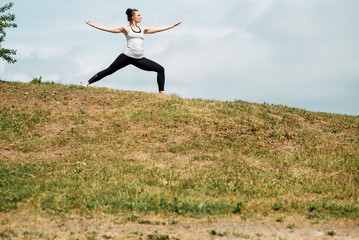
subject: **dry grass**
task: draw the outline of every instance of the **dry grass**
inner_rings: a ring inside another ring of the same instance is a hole
[[[0,82],[0,128],[0,211],[13,211],[17,209],[39,209],[52,214],[67,214],[74,211],[82,215],[128,213],[132,212],[199,217],[211,215],[221,216],[235,214],[245,218],[269,216],[273,214],[298,214],[311,219],[335,218],[359,219],[359,117],[309,112],[304,110],[265,104],[254,104],[241,101],[224,102],[184,99],[174,96],[160,96],[153,94],[53,84],[29,84]]]

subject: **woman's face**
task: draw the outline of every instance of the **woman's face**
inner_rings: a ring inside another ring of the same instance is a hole
[[[132,19],[137,23],[141,23],[141,20],[142,18],[139,12],[137,11],[136,11],[133,16]]]

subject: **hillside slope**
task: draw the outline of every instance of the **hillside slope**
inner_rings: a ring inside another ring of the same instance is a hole
[[[299,109],[263,104],[254,104],[241,101],[225,102],[183,99],[175,96],[160,96],[153,94],[53,84],[32,84],[0,82],[0,211],[29,208],[40,209],[53,213],[66,213],[73,211],[86,214],[98,212],[110,213],[131,212],[177,214],[188,216],[200,216],[224,214],[239,214],[243,217],[262,215],[266,216],[273,213],[300,214],[310,218],[324,218],[329,217],[359,219],[359,117],[322,113],[314,113]]]

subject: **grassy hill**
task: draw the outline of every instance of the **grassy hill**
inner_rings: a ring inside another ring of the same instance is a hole
[[[311,219],[336,218],[359,219],[359,117],[311,112],[305,110],[274,105],[249,103],[241,101],[225,102],[183,99],[175,96],[159,96],[154,94],[51,84],[32,84],[0,82],[0,212],[37,208],[55,214],[65,214],[72,212],[88,215],[99,213],[113,214],[122,213],[153,213],[202,217],[210,215],[221,215],[236,214],[243,218],[276,214],[299,214]]]

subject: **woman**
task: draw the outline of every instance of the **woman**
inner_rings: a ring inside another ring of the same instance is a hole
[[[127,40],[127,46],[123,53],[119,55],[115,61],[106,69],[97,73],[87,82],[83,86],[87,87],[88,85],[100,80],[105,77],[130,64],[131,64],[143,70],[148,71],[153,71],[157,72],[157,81],[160,94],[164,94],[164,89],[165,77],[164,68],[157,63],[144,57],[144,34],[151,34],[171,29],[179,25],[182,22],[179,22],[171,26],[162,28],[139,27],[138,24],[141,23],[141,15],[137,9],[127,9],[126,14],[130,25],[112,28],[104,27],[93,24],[91,21],[84,21],[89,25],[97,29],[113,33],[122,33],[126,36]]]

